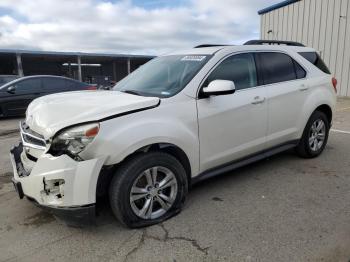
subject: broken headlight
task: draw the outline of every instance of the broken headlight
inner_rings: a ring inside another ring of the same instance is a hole
[[[51,150],[55,152],[67,152],[73,155],[76,155],[83,151],[87,145],[91,143],[99,131],[99,123],[94,123],[92,124],[88,124],[74,127],[66,129],[61,132],[54,138],[52,143]]]

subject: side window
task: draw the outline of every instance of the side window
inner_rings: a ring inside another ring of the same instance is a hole
[[[64,90],[65,88],[65,84],[64,80],[56,78],[43,78],[43,86],[45,91],[48,92],[59,92]]]
[[[274,52],[268,53],[257,53],[260,59],[262,74],[264,80],[264,84],[269,84],[276,83],[293,80],[302,78],[306,76],[306,73],[304,69],[289,56],[285,54]]]
[[[213,70],[205,81],[204,86],[208,86],[209,83],[214,80],[227,80],[234,81],[237,90],[253,87],[257,86],[257,76],[255,62],[253,54],[248,53],[246,54],[242,54],[234,55],[226,59]]]
[[[317,53],[318,52],[300,52],[299,54],[309,61],[310,62],[316,66],[322,71],[327,74],[331,74],[328,68],[321,58]]]
[[[296,74],[297,78],[297,79],[301,79],[306,77],[306,72],[297,62],[293,60]]]
[[[41,81],[40,79],[28,79],[19,82],[15,84],[16,89],[16,93],[21,94],[25,93],[42,92]]]

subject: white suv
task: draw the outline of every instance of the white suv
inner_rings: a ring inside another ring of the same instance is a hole
[[[22,142],[10,151],[14,170],[13,182],[21,199],[25,197],[73,225],[94,222],[97,197],[107,194],[114,214],[121,223],[130,227],[143,227],[160,222],[178,213],[181,209],[191,184],[294,147],[300,156],[310,158],[318,156],[323,150],[326,144],[336,101],[336,80],[332,78],[327,68],[314,50],[296,43],[284,42],[254,41],[242,46],[217,46],[205,45],[159,57],[147,63],[121,81],[110,91],[80,91],[50,95],[36,99],[28,107],[25,122],[20,123]]]

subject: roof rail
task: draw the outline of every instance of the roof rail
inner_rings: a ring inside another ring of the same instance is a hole
[[[196,46],[193,48],[199,48],[212,47],[227,46],[229,45],[219,44],[203,44],[201,45]]]
[[[290,41],[286,41],[272,40],[250,40],[243,44],[246,45],[261,45],[265,44],[272,45],[282,45],[293,46],[297,46],[306,47],[302,43]]]

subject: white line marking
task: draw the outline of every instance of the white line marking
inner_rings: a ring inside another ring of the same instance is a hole
[[[337,112],[345,111],[349,109],[350,109],[350,107],[345,107],[347,108],[342,108],[335,111]]]
[[[332,132],[341,133],[346,134],[350,134],[350,131],[336,130],[338,129],[331,129]]]

